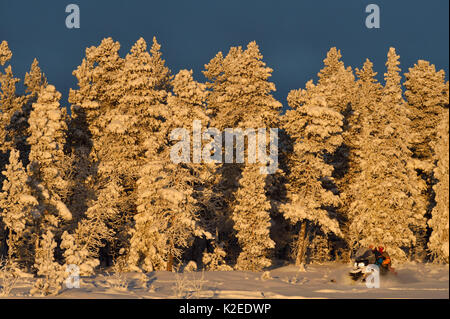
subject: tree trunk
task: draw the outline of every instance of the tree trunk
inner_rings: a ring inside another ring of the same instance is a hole
[[[9,234],[7,244],[8,242],[8,262],[10,263],[12,262],[13,248],[12,230],[13,229],[9,228]]]
[[[167,268],[166,270],[172,272],[173,262],[173,254],[170,253],[168,257]]]
[[[306,220],[302,222],[298,238],[297,247],[297,253],[295,265],[300,266],[304,264],[304,258],[307,246],[308,237],[307,230],[307,222]]]

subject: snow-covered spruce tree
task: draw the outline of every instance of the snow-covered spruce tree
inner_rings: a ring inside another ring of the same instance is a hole
[[[128,263],[133,266],[141,268],[145,271],[164,269],[171,271],[173,266],[180,258],[184,250],[190,246],[193,238],[204,236],[210,239],[210,234],[204,231],[199,222],[198,212],[200,208],[196,198],[203,195],[196,188],[204,183],[207,173],[199,164],[189,163],[172,163],[170,156],[170,146],[174,144],[169,135],[172,130],[177,128],[192,129],[193,120],[203,120],[204,124],[208,124],[208,118],[205,114],[205,99],[207,94],[204,86],[192,79],[192,72],[182,70],[176,75],[171,84],[173,91],[167,98],[167,105],[154,103],[151,116],[152,122],[150,127],[153,130],[146,141],[146,163],[139,173],[140,177],[137,183],[137,213],[134,217],[135,227],[132,231],[132,235]],[[155,57],[159,55],[152,53]]]
[[[278,128],[278,111],[282,106],[270,93],[275,90],[275,85],[267,80],[272,74],[272,69],[266,66],[258,46],[255,42],[250,42],[245,50],[240,47],[231,47],[225,58],[220,51],[205,67],[204,74],[208,79],[207,87],[212,90],[208,97],[208,107],[212,116],[212,125],[222,130],[226,128],[240,128],[244,130],[248,128]],[[219,166],[218,173],[222,177],[215,188],[221,195],[223,204],[217,212],[219,223],[219,235],[227,244],[226,249],[230,250],[234,244],[231,236],[233,228],[236,232],[237,227],[246,228],[245,224],[238,226],[233,222],[239,214],[239,210],[234,208],[235,197],[239,184],[250,185],[243,180],[238,180],[244,165],[233,163],[226,163]],[[265,195],[266,180],[261,178],[258,188]],[[259,180],[249,172],[246,176],[251,179]],[[266,224],[259,224],[263,228],[268,228]],[[248,192],[242,189],[242,194]]]
[[[358,152],[361,172],[355,179],[351,187],[351,192],[354,196],[349,213],[351,222],[350,227],[350,236],[352,247],[367,247],[371,245],[383,245],[395,260],[406,260],[405,249],[409,249],[416,244],[416,237],[412,229],[420,227],[424,227],[425,201],[422,193],[425,188],[424,182],[417,176],[409,149],[410,143],[409,124],[407,108],[402,98],[399,58],[394,48],[390,48],[386,65],[385,82],[380,103],[376,104],[376,110],[370,114],[363,124],[360,148]]]
[[[326,262],[330,260],[330,251],[333,249],[330,247],[332,243],[327,236],[323,236],[320,231],[316,231],[313,235],[309,245],[309,251],[307,259],[308,259],[310,263],[316,263],[320,264]]]
[[[434,170],[435,178],[439,181],[434,186],[436,205],[432,211],[432,217],[428,222],[432,232],[428,244],[428,248],[431,252],[435,260],[447,263],[449,262],[449,151],[449,110],[446,108],[441,117],[441,121],[437,129],[437,142],[432,145],[434,150],[434,155],[437,165]]]
[[[321,96],[325,97],[327,105],[331,108],[346,116],[351,105],[355,91],[354,75],[351,67],[345,67],[344,62],[341,60],[342,56],[340,51],[333,46],[327,53],[327,57],[323,60],[324,64],[324,68],[319,71],[318,76],[318,84],[316,89],[321,92]]]
[[[182,115],[183,110],[194,112],[196,103],[203,103],[205,93],[190,92],[193,85],[204,91],[202,87],[192,81],[184,81],[182,72],[173,83],[176,87],[170,97],[171,105],[166,105],[167,91],[172,86],[170,72],[161,58],[160,46],[154,38],[150,56],[146,50],[146,44],[143,39],[139,39],[125,60],[121,78],[126,89],[120,101],[121,114],[128,116],[127,120],[115,127],[125,129],[128,137],[135,140],[123,150],[128,154],[132,153],[134,144],[134,158],[129,160],[134,166],[129,169],[131,181],[138,179],[133,196],[133,204],[137,205],[137,213],[134,217],[135,226],[131,231],[131,237],[128,255],[128,261],[131,267],[139,267],[146,271],[157,269],[171,270],[175,260],[180,258],[182,251],[188,246],[190,238],[194,235],[202,233],[197,225],[197,210],[196,201],[192,195],[195,178],[188,168],[170,162],[169,142],[169,131],[174,128],[187,125],[189,120]],[[189,88],[184,88],[182,84],[187,84]]]
[[[0,124],[4,130],[4,134],[0,133],[0,171],[3,167],[3,161],[2,157],[7,157],[7,152],[1,154],[4,151],[8,148],[19,151],[19,156],[18,160],[26,165],[28,161],[29,146],[27,144],[26,140],[29,134],[28,129],[28,119],[31,108],[31,104],[36,95],[32,86],[37,88],[40,83],[45,82],[45,78],[42,75],[35,59],[29,72],[25,74],[26,96],[16,97],[15,87],[15,83],[20,80],[13,78],[10,66],[6,70],[6,74],[3,79],[0,73],[2,91],[2,95],[0,103]],[[21,267],[30,267],[32,264],[32,244],[34,241],[30,238],[32,231],[28,229],[21,234],[17,234],[18,238],[21,238],[22,243],[16,252],[16,257]],[[31,222],[30,215],[27,214],[27,218],[24,218],[23,223],[27,222],[29,229]],[[0,243],[2,240],[2,231],[0,231]],[[4,176],[0,176],[0,184]],[[11,252],[15,249],[11,246]],[[0,219],[0,227],[3,228],[1,224]],[[18,207],[24,207],[19,205]]]
[[[236,268],[240,270],[247,270],[258,271],[270,266],[272,263],[270,257],[271,250],[275,247],[275,243],[270,237],[270,218],[269,211],[271,207],[270,202],[267,198],[264,190],[266,175],[259,172],[260,165],[254,164],[246,164],[239,182],[239,188],[235,194],[236,201],[232,216],[234,223],[234,227],[241,251],[237,260]]]
[[[198,223],[198,209],[197,202],[193,196],[193,189],[194,177],[188,168],[170,161],[169,156],[168,142],[163,129],[148,139],[147,144],[148,150],[146,155],[148,161],[141,170],[141,176],[137,183],[137,213],[134,217],[135,226],[131,233],[130,247],[128,259],[129,266],[141,268],[145,271],[162,270],[172,271],[174,265],[179,260],[184,249],[188,247],[192,238],[204,236],[210,239],[211,235],[203,230]]]
[[[32,191],[28,183],[28,176],[22,164],[19,159],[19,152],[13,149],[10,153],[9,164],[6,165],[6,169],[2,173],[6,178],[3,184],[0,194],[0,217],[6,229],[9,261],[13,261],[23,267],[27,267],[31,266],[33,261],[32,248],[34,243],[33,232],[33,218],[32,214],[38,205],[37,199],[32,195]]]
[[[12,72],[10,65],[5,70],[5,74],[0,73],[0,148],[0,168],[2,171],[8,155],[8,150],[14,149],[19,151],[19,161],[26,164],[28,160],[28,151],[29,147],[27,146],[26,139],[29,134],[27,121],[29,114],[32,98],[36,96],[30,86],[37,87],[40,79],[42,84],[45,82],[36,61],[32,65],[30,72],[26,74],[25,79],[26,91],[27,95],[21,96],[17,96],[15,86],[19,79],[14,78]],[[26,246],[30,244],[29,232],[25,232],[21,249],[23,257],[19,258],[22,265],[30,266],[31,247]],[[2,42],[0,50],[1,62],[1,66],[12,57],[6,42]],[[0,230],[0,242],[3,236]],[[3,179],[0,175],[0,186]],[[39,80],[37,79],[39,73]]]
[[[109,147],[103,147],[98,150],[98,186],[102,185],[98,198],[105,196],[107,194],[100,194],[105,191],[110,183],[116,184],[120,193],[115,202],[109,202],[110,208],[118,212],[116,216],[109,224],[115,233],[113,242],[109,244],[113,253],[126,242],[133,215],[136,211],[136,182],[138,178],[139,171],[143,164],[144,153],[143,144],[145,139],[152,129],[154,115],[152,114],[155,102],[162,99],[156,91],[152,89],[155,82],[151,72],[150,63],[151,56],[147,51],[147,44],[141,37],[133,46],[125,58],[115,80],[115,85],[118,97],[117,104],[113,106],[102,114],[104,128],[100,140],[102,145],[109,145]]]
[[[26,88],[23,103],[21,109],[16,111],[11,118],[11,121],[9,125],[9,130],[14,149],[19,150],[21,159],[25,166],[27,166],[29,162],[28,162],[30,147],[28,144],[27,140],[30,135],[29,125],[28,121],[32,108],[32,104],[36,102],[38,94],[43,87],[47,86],[47,81],[45,76],[41,70],[36,59],[34,59],[29,71],[25,75],[24,83]]]
[[[126,57],[118,79],[118,86],[121,90],[119,104],[105,116],[108,124],[106,128],[105,142],[112,140],[117,141],[116,145],[101,154],[102,160],[99,165],[99,173],[103,176],[111,176],[115,174],[119,185],[123,191],[117,203],[117,207],[123,222],[115,225],[119,227],[114,227],[120,248],[129,248],[123,243],[127,242],[133,220],[133,216],[137,211],[136,207],[137,195],[137,181],[141,175],[140,171],[146,162],[146,140],[161,128],[161,118],[168,118],[166,102],[167,96],[167,90],[170,86],[170,70],[166,67],[160,51],[160,46],[154,37],[152,47],[149,54],[145,40],[141,37],[133,46]]]
[[[408,116],[410,120],[411,149],[415,160],[415,168],[427,185],[427,189],[425,195],[428,203],[427,208],[426,218],[431,218],[431,210],[435,202],[434,198],[435,194],[433,190],[436,180],[433,175],[434,163],[434,151],[432,145],[436,142],[437,130],[442,113],[445,107],[448,107],[449,101],[449,84],[445,80],[445,72],[441,69],[438,73],[433,65],[426,61],[420,60],[405,74],[405,95],[409,112]],[[425,227],[414,229],[418,238],[416,250],[418,254],[425,255],[426,243],[428,240],[428,235]]]
[[[25,96],[17,96],[15,86],[19,79],[13,77],[11,66],[8,66],[5,70],[5,74],[0,73],[0,166],[0,170],[2,170],[7,161],[8,156],[6,153],[9,148],[13,148],[19,150],[20,154],[20,158],[24,165],[28,165],[28,158],[29,148],[26,142],[28,135],[28,119],[31,108],[31,104],[34,102],[41,87],[47,83],[45,78],[39,67],[36,58],[32,64],[30,71],[26,73],[24,82],[26,86]],[[11,58],[12,54],[8,47],[7,42],[3,41],[0,45],[0,65],[3,65]],[[2,178],[0,176],[0,186]]]
[[[346,67],[341,59],[342,57],[341,51],[333,46],[327,53],[326,57],[323,61],[325,66],[319,71],[317,84],[314,84],[312,80],[308,81],[304,90],[298,93],[296,98],[299,104],[310,103],[312,99],[318,96],[322,96],[325,100],[327,106],[343,115],[341,134],[343,138],[342,142],[332,154],[327,154],[325,160],[334,166],[333,175],[336,184],[340,191],[345,191],[351,183],[347,180],[349,167],[351,163],[349,158],[354,152],[352,148],[355,137],[349,122],[354,118],[355,109],[353,105],[356,94],[356,88],[355,77],[351,67]],[[347,214],[348,208],[344,201],[338,211],[338,219],[342,230],[347,235]],[[342,258],[346,259],[349,254],[348,248],[345,239],[339,239],[334,242],[336,253],[339,249]]]
[[[24,81],[26,88],[25,92],[29,94],[27,97],[29,99],[36,99],[38,95],[42,88],[48,86],[47,80],[45,76],[42,72],[37,59],[34,59],[29,72],[26,72]]]
[[[359,156],[358,151],[364,142],[361,138],[361,134],[363,126],[368,117],[377,111],[377,104],[381,101],[382,91],[382,86],[376,79],[377,72],[373,72],[373,63],[367,58],[362,68],[363,69],[356,69],[357,78],[355,94],[352,103],[352,113],[348,120],[348,129],[344,136],[346,139],[346,143],[350,146],[349,161],[349,169],[344,178],[347,185],[352,184],[353,177],[360,171],[359,166]]]
[[[194,128],[193,125],[194,121],[200,121],[201,127],[210,127],[210,122],[209,113],[206,107],[206,101],[209,92],[206,89],[206,85],[198,82],[193,79],[192,70],[181,70],[175,76],[172,82],[172,89],[167,98],[167,105],[169,114],[165,125],[169,131],[179,128],[183,128],[191,132]],[[192,156],[190,163],[179,164],[189,169],[194,177],[195,182],[193,186],[193,196],[197,201],[201,225],[208,231],[213,234],[216,232],[218,222],[216,218],[215,209],[215,200],[216,194],[213,188],[217,178],[217,164],[203,161],[199,162],[200,158],[194,159],[195,154],[194,156],[194,147],[200,148],[201,145],[193,145],[199,142],[193,139],[190,152]],[[224,264],[225,251],[221,250],[224,255],[220,254],[216,255],[219,264]],[[199,247],[191,247],[192,253],[199,263],[200,258],[195,250]],[[211,244],[211,248],[216,247],[217,237]],[[206,251],[205,254],[214,253]]]
[[[12,56],[12,53],[9,48],[7,41],[5,41],[3,40],[0,44],[0,65],[2,65],[3,66],[6,62],[10,60]]]
[[[324,98],[328,107],[338,112],[344,116],[343,121],[343,126],[342,130],[345,144],[351,144],[352,137],[345,133],[349,128],[347,124],[355,110],[352,105],[354,101],[357,87],[355,82],[355,78],[351,67],[345,67],[344,62],[340,60],[342,56],[340,51],[333,47],[327,52],[327,56],[323,61],[325,66],[319,71],[317,84],[314,84],[312,80],[308,81],[304,90],[297,92],[296,97],[299,104],[309,103],[315,97],[320,96]],[[340,154],[336,154],[335,173],[340,177],[344,176],[347,159],[343,148]]]
[[[77,106],[75,116],[80,113],[84,116],[89,128],[93,146],[91,154],[94,160],[98,160],[98,151],[103,148],[101,138],[106,132],[105,127],[106,125],[104,117],[109,111],[117,105],[120,97],[118,78],[123,64],[123,60],[118,53],[120,46],[119,42],[114,42],[112,38],[107,38],[102,40],[101,44],[97,47],[93,46],[86,49],[86,55],[81,64],[72,74],[77,78],[79,90],[70,90],[69,97],[69,101],[73,106]]]
[[[314,96],[321,96],[325,98],[326,106],[338,112],[343,116],[341,133],[343,138],[342,144],[338,146],[334,153],[327,154],[326,162],[331,163],[334,168],[332,176],[335,177],[334,182],[341,193],[348,188],[351,182],[347,179],[351,164],[350,157],[355,153],[352,142],[356,137],[349,124],[355,112],[354,101],[356,94],[356,88],[355,77],[351,67],[346,67],[341,59],[342,57],[340,50],[333,47],[327,52],[327,56],[324,60],[324,67],[318,74],[318,84],[313,88],[310,86],[307,91]],[[338,210],[337,218],[339,222],[341,231],[344,231],[344,239],[335,240],[334,244],[335,248],[344,246],[344,249],[340,248],[341,258],[347,259],[349,254],[348,245],[345,239],[347,237],[348,207],[343,200]],[[326,241],[322,238],[322,242]]]
[[[205,84],[195,81],[192,76],[193,72],[192,70],[180,70],[175,76],[172,82],[173,92],[170,92],[167,98],[167,106],[170,113],[168,116],[168,120],[170,123],[172,129],[180,127],[192,131],[193,129],[192,125],[194,120],[198,120],[202,122],[202,126],[209,126],[209,119],[206,108],[206,102],[208,94]]]
[[[231,95],[227,95],[226,86],[231,84],[227,79],[230,75],[226,68],[231,65],[231,61],[236,59],[237,51],[242,52],[242,48],[234,48],[232,47],[225,59],[220,51],[209,63],[205,65],[204,75],[210,81],[206,83],[209,93],[207,100],[207,107],[211,120],[211,126],[220,129],[235,127],[236,121],[231,117],[240,115],[238,109],[232,111],[233,104]],[[213,196],[210,200],[210,209],[212,216],[211,218],[216,228],[217,239],[219,244],[223,243],[224,250],[230,255],[232,247],[235,245],[235,240],[231,235],[233,231],[232,225],[230,204],[233,200],[233,194],[237,188],[237,181],[240,169],[233,164],[218,164],[216,168],[216,173],[217,177],[213,185]]]
[[[105,193],[109,189],[120,189],[117,173],[110,177],[98,172],[100,163],[107,162],[105,158],[109,151],[109,146],[117,146],[121,144],[106,137],[109,131],[105,128],[110,124],[110,112],[119,105],[119,100],[123,91],[120,87],[119,80],[124,61],[118,54],[120,44],[111,38],[104,38],[98,47],[93,46],[86,49],[86,55],[81,64],[72,74],[78,79],[79,90],[70,90],[69,101],[72,105],[72,112],[69,135],[70,148],[75,157],[79,175],[75,177],[77,181],[81,181],[87,196],[80,199],[85,203],[79,207],[74,207],[79,221],[85,215],[87,219],[78,225],[74,235],[77,247],[84,247],[77,239],[81,238],[91,230],[88,224],[93,220],[97,221],[94,225],[104,225],[111,228],[111,222],[120,220],[119,211],[116,206],[120,196],[111,196]],[[98,257],[98,248],[92,250],[92,256]],[[108,220],[98,220],[105,217],[108,211]],[[83,240],[92,240],[92,236],[88,236]],[[96,245],[94,240],[86,246]],[[109,200],[102,203],[98,202],[107,198]],[[73,203],[78,199],[73,197]],[[99,232],[99,235],[104,235],[104,232]],[[112,240],[112,236],[107,238]]]
[[[272,223],[270,214],[272,206],[267,190],[276,187],[274,183],[275,179],[270,175],[263,174],[260,168],[267,164],[253,164],[248,161],[248,153],[245,162],[239,181],[239,187],[235,194],[235,202],[231,216],[234,223],[233,228],[236,232],[236,236],[241,250],[236,265],[237,269],[258,271],[271,265],[271,259],[275,245],[270,236],[270,228]],[[238,73],[240,77],[240,85],[247,83],[249,89],[234,88],[245,91],[244,95],[255,105],[247,105],[245,109],[242,109],[241,120],[238,126],[243,129],[252,128],[278,128],[280,120],[278,111],[281,105],[270,93],[275,90],[275,85],[268,80],[273,70],[262,61],[263,57],[256,42],[250,42],[239,61]],[[268,138],[264,136],[266,144],[267,146]],[[246,149],[250,151],[249,142]]]
[[[14,146],[14,127],[11,126],[12,118],[17,112],[20,112],[25,101],[25,97],[16,95],[16,85],[20,80],[14,77],[11,66],[10,64],[4,69],[4,73],[0,73],[0,148],[0,152],[4,153]],[[11,59],[12,55],[7,42],[3,41],[0,45],[0,65],[2,66]],[[1,170],[4,167],[0,167]]]
[[[32,103],[35,99],[40,85],[46,83],[45,75],[43,76],[36,60],[33,61],[30,72],[25,74],[26,95],[19,96],[16,92],[16,84],[20,80],[13,77],[11,66],[6,67],[5,74],[0,72],[0,171],[3,170],[8,158],[8,149],[15,149],[19,151],[21,162],[27,165],[29,149],[26,140],[29,134],[28,129],[28,119]],[[11,52],[6,41],[3,41],[0,45],[0,65],[4,65],[12,56]],[[0,186],[3,179],[0,175]],[[2,237],[0,230],[0,238]]]
[[[232,271],[233,268],[226,264],[225,261],[226,253],[221,244],[217,244],[216,242],[212,242],[213,250],[211,253],[205,251],[202,256],[202,261],[204,268],[208,271]]]
[[[0,136],[0,171],[4,170],[5,166],[8,162],[8,158],[6,140],[6,133],[7,135],[6,126],[9,122],[9,118],[7,113],[4,109],[3,104],[6,99],[5,90],[7,88],[6,81],[4,81],[5,75],[0,71]],[[3,66],[6,62],[10,60],[12,56],[12,52],[10,50],[6,41],[2,41],[0,44],[0,66]],[[4,225],[0,218],[0,254],[6,253],[6,244],[5,244],[6,235],[4,232]],[[0,186],[4,178],[2,174],[0,174]]]
[[[69,176],[71,161],[64,153],[65,139],[67,129],[66,120],[66,114],[65,110],[61,108],[59,102],[61,95],[52,85],[48,85],[39,92],[37,103],[33,103],[33,108],[30,114],[29,121],[29,125],[30,135],[27,140],[30,145],[29,164],[28,168],[34,193],[40,204],[40,231],[45,232],[50,229],[54,232],[56,227],[60,226],[58,222],[71,220],[72,216],[66,205],[70,189],[70,176]]]
[[[436,129],[439,124],[444,107],[448,107],[449,101],[449,83],[445,81],[445,74],[444,70],[436,71],[435,66],[424,60],[419,60],[405,75],[405,80],[404,85],[406,89],[405,95],[410,111],[410,116],[412,133],[415,134],[412,144],[414,156],[428,162],[433,162],[433,151],[430,143],[435,143],[437,133]]]
[[[115,198],[115,202],[103,203],[104,208],[117,213],[115,217],[107,223],[116,233],[114,242],[109,243],[108,254],[113,253],[121,249],[120,245],[126,242],[127,234],[132,221],[132,217],[135,212],[136,186],[139,168],[144,163],[145,153],[144,141],[154,131],[158,121],[154,112],[165,99],[167,93],[165,89],[170,78],[170,70],[165,66],[159,51],[160,47],[155,38],[151,51],[152,57],[146,50],[146,42],[142,39],[138,40],[124,60],[118,56],[119,43],[109,38],[103,40],[99,47],[91,47],[86,52],[86,58],[74,74],[78,77],[80,89],[71,93],[71,102],[79,106],[77,113],[78,118],[84,117],[89,134],[93,144],[91,155],[94,165],[98,167],[94,186],[97,199],[104,198],[108,194],[102,194],[112,182],[121,193]],[[95,201],[91,201],[92,205],[97,205]]]
[[[2,105],[4,102],[6,96],[5,95],[6,81],[3,80],[6,75],[0,72],[0,134],[0,171],[4,170],[5,166],[8,162],[8,156],[7,151],[6,138],[5,140],[7,134],[6,127],[7,122],[9,122],[9,118],[7,114],[5,114],[4,108]],[[3,66],[6,62],[10,60],[12,56],[12,52],[10,50],[6,41],[2,41],[0,44],[0,66]],[[4,231],[5,226],[0,218],[0,254],[6,254],[6,234]],[[1,173],[0,176],[0,186],[4,178],[4,177]]]
[[[148,162],[141,170],[142,177],[137,182],[137,197],[136,202],[137,208],[137,212],[134,216],[135,225],[131,232],[130,245],[128,255],[128,263],[131,269],[135,268],[149,271],[166,269],[168,263],[167,238],[164,231],[164,226],[167,221],[164,212],[166,201],[160,199],[158,195],[158,189],[162,189],[165,183],[164,176],[162,176],[163,164],[167,162],[158,159],[161,140],[150,138],[148,142],[149,147],[148,156]]]
[[[288,202],[282,205],[281,210],[286,218],[294,225],[300,224],[300,229],[297,240],[296,251],[296,265],[301,266],[305,263],[305,256],[309,243],[311,234],[318,228],[322,230],[325,235],[331,233],[342,236],[334,209],[341,203],[335,190],[331,190],[325,185],[333,181],[333,166],[326,163],[325,156],[334,152],[342,142],[342,126],[343,116],[336,111],[328,107],[325,99],[321,96],[314,97],[306,103],[300,99],[303,93],[301,89],[291,91],[288,96],[288,103],[293,108],[285,113],[283,127],[293,140],[293,151],[288,157],[289,172],[288,176],[287,193]]]
[[[245,120],[250,118],[256,114],[263,118],[264,124],[268,127],[274,127],[277,122],[277,110],[281,108],[281,103],[274,99],[270,92],[275,91],[275,87],[274,83],[267,81],[273,70],[267,66],[262,60],[263,57],[259,50],[258,45],[253,41],[248,44],[246,50],[242,50],[242,47],[231,47],[225,59],[220,51],[205,67],[204,74],[209,81],[206,86],[212,90],[208,97],[208,109],[210,109],[213,117],[212,125],[220,130],[228,128],[242,127]]]
[[[55,241],[53,233],[49,230],[46,231],[37,242],[36,247],[35,265],[34,266],[37,270],[37,275],[39,276],[30,292],[32,294],[51,295],[55,295],[62,289],[62,285],[67,276],[65,268],[56,261],[54,257],[55,249],[57,245]]]
[[[96,180],[94,178],[97,168],[93,163],[90,154],[92,143],[85,116],[82,110],[79,106],[75,105],[71,107],[71,115],[67,123],[68,128],[66,138],[66,152],[71,159],[72,163],[71,176],[71,186],[67,206],[72,214],[74,224],[78,223],[84,215],[88,207],[88,202],[95,198],[95,184]]]
[[[79,275],[84,276],[88,276],[94,274],[94,270],[100,263],[98,258],[92,257],[92,254],[87,247],[80,247],[74,235],[70,235],[66,230],[61,237],[62,240],[60,246],[64,250],[65,264],[67,266],[72,265],[76,265],[79,270]]]
[[[172,88],[171,80],[172,82],[172,77],[170,69],[165,65],[165,61],[162,57],[161,46],[157,41],[156,37],[153,37],[152,44],[150,51],[151,56],[150,63],[150,69],[154,79],[155,78],[154,89],[161,92],[168,91]]]
[[[336,179],[335,181],[340,191],[346,190],[351,182],[346,179],[350,164],[349,158],[354,152],[352,142],[355,138],[354,133],[348,124],[355,112],[353,105],[353,101],[356,95],[356,90],[355,77],[351,67],[345,67],[340,50],[333,47],[327,53],[327,57],[323,60],[324,67],[318,74],[318,82],[316,86],[309,84],[306,85],[307,90],[303,90],[305,101],[307,103],[315,96],[321,96],[325,98],[327,106],[343,115],[342,128],[342,132],[343,140],[334,153],[328,155],[327,162],[331,163],[334,167],[333,175]],[[340,215],[339,218],[341,225],[346,229],[345,224],[342,222],[347,218],[346,213],[348,209],[344,204],[339,211]]]
[[[363,125],[372,114],[377,111],[377,106],[381,99],[383,86],[375,79],[377,73],[373,71],[373,63],[367,59],[361,69],[356,69],[356,73],[358,77],[355,94],[352,103],[352,111],[348,118],[348,123],[347,130],[344,134],[345,144],[349,147],[348,158],[348,169],[346,173],[340,181],[340,186],[342,205],[340,210],[343,211],[347,221],[341,225],[347,243],[351,243],[348,230],[350,219],[349,213],[350,206],[354,200],[356,194],[359,190],[351,187],[357,178],[361,173],[361,147],[365,142],[362,136]],[[347,258],[349,258],[351,251],[347,250]]]
[[[119,42],[114,42],[110,37],[102,40],[98,47],[93,46],[86,49],[86,55],[81,64],[72,74],[77,78],[79,90],[70,89],[69,98],[71,104],[71,117],[68,124],[67,145],[70,152],[74,159],[73,165],[75,168],[73,196],[70,200],[70,206],[77,222],[83,216],[87,208],[87,203],[97,196],[98,191],[104,187],[96,173],[101,149],[105,149],[102,138],[106,133],[106,122],[103,116],[109,112],[118,102],[119,97],[117,81],[123,62],[118,53],[120,46]]]
[[[298,91],[296,94],[296,99],[300,105],[309,102],[314,98],[321,95],[325,100],[328,107],[338,112],[347,117],[356,92],[355,79],[351,66],[346,67],[341,59],[342,56],[340,51],[333,46],[327,53],[326,57],[323,61],[325,66],[318,72],[318,81],[315,85],[312,80],[307,82],[304,90]]]
[[[135,189],[135,183],[138,177],[140,168],[145,161],[145,142],[159,127],[160,121],[158,117],[163,116],[164,106],[167,94],[165,90],[159,88],[161,84],[161,74],[155,72],[170,74],[166,66],[164,71],[153,66],[154,59],[147,51],[147,45],[144,39],[140,38],[133,46],[125,59],[118,81],[118,85],[123,92],[120,92],[119,104],[104,116],[107,122],[104,142],[117,141],[113,147],[102,150],[99,168],[99,173],[105,175],[118,174],[113,171],[119,171],[119,175],[122,185],[125,189]],[[122,198],[124,202],[121,206],[123,210],[135,210],[133,198],[124,194]]]
[[[105,244],[113,242],[115,234],[112,223],[117,220],[119,212],[115,206],[110,203],[117,203],[123,191],[117,184],[117,181],[113,180],[103,188],[99,190],[97,198],[91,200],[87,203],[89,207],[85,213],[84,217],[78,224],[74,232],[70,233],[65,233],[62,237],[61,248],[65,250],[63,254],[66,265],[74,264],[78,266],[80,270],[80,275],[85,276],[93,274],[96,266],[100,264],[100,256],[99,251]]]

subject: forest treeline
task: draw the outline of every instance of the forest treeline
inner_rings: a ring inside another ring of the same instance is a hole
[[[330,261],[347,262],[355,249],[372,245],[384,245],[395,262],[410,260],[448,263],[449,255],[449,84],[444,71],[421,59],[405,73],[401,73],[399,57],[393,47],[388,50],[383,84],[377,81],[372,62],[367,59],[359,69],[344,65],[339,49],[330,48],[316,82],[308,81],[304,87],[290,92],[287,98],[289,109],[283,113],[282,104],[273,97],[275,86],[269,79],[273,70],[266,65],[257,44],[251,41],[246,48],[232,46],[226,55],[220,52],[207,63],[203,71],[207,83],[194,80],[192,71],[182,70],[174,75],[165,64],[159,44],[154,37],[150,49],[144,39],[139,39],[124,58],[119,55],[120,43],[106,37],[99,45],[87,48],[82,62],[73,73],[79,85],[69,93],[70,112],[60,104],[61,94],[49,83],[35,59],[24,79],[25,94],[16,94],[18,80],[7,63],[13,56],[5,40],[0,45],[0,184],[0,252],[9,268],[39,276],[35,289],[49,294],[64,277],[65,265],[77,264],[82,275],[90,275],[102,267],[120,264],[123,270],[151,271],[180,269],[192,259],[200,270],[261,270],[285,260],[301,266],[306,263]],[[260,174],[260,163],[172,163],[169,151],[175,143],[169,133],[178,126],[191,130],[193,120],[200,120],[205,128],[279,128],[279,168],[275,174]]]

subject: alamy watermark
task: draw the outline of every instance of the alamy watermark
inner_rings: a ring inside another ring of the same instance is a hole
[[[380,288],[380,270],[378,265],[373,264],[370,264],[366,267],[365,271],[366,275],[365,279],[365,283],[367,288]]]
[[[65,270],[68,274],[68,275],[65,281],[65,284],[68,289],[79,288],[80,288],[80,270],[78,266],[74,264],[70,264],[68,265],[67,265]]]
[[[380,9],[378,5],[374,4],[370,4],[366,6],[365,12],[370,14],[366,17],[365,22],[366,27],[370,29],[373,28],[380,28]]]
[[[245,137],[247,137],[247,163],[261,163],[260,174],[272,174],[276,172],[278,168],[278,128],[270,128],[268,137],[266,128],[249,128],[245,129],[237,128],[226,128],[223,133],[215,127],[209,127],[202,131],[201,120],[194,120],[192,128],[192,160],[191,157],[191,139],[190,132],[184,128],[177,128],[172,131],[169,139],[179,141],[171,147],[170,157],[173,163],[224,163],[245,163]],[[222,155],[222,147],[225,150],[224,159]],[[208,142],[203,147],[202,143],[206,141]]]
[[[76,28],[76,29],[80,28],[80,9],[78,5],[74,4],[70,4],[66,6],[65,11],[65,12],[70,14],[66,17],[65,24],[68,29],[71,29]]]

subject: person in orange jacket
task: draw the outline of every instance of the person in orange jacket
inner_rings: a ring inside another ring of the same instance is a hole
[[[375,254],[376,256],[376,264],[384,268],[389,271],[393,272],[395,275],[396,273],[393,267],[392,269],[391,263],[392,265],[391,259],[388,253],[384,249],[384,247],[380,246],[374,250],[376,250]]]

